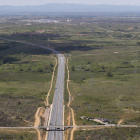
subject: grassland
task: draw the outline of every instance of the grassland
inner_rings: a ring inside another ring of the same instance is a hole
[[[0,136],[1,140],[6,140],[4,139],[8,140],[12,140],[10,139],[15,140],[34,140],[32,139],[37,140],[37,135],[36,130],[27,130],[29,131],[25,130],[17,130],[11,129],[13,130],[0,130],[0,134],[2,134]]]
[[[90,130],[82,130],[76,131],[74,136],[74,140],[127,140],[125,139],[130,140],[139,140],[140,138],[140,134],[139,136],[140,130],[139,128],[107,128],[109,129],[105,128],[107,129],[92,130],[88,131]]]
[[[1,104],[0,113],[0,125],[3,126],[30,126],[34,124],[34,116],[36,111],[38,107],[43,106],[45,106],[44,102],[48,91],[49,91],[51,78],[53,69],[55,62],[54,63],[54,58],[49,55],[48,51],[46,51],[37,47],[29,46],[17,43],[6,42],[0,42],[7,47],[1,50],[0,53],[1,56],[0,59],[1,64],[0,65],[0,99],[1,101],[0,106]],[[38,54],[40,50],[40,55],[38,55]],[[42,50],[42,55],[41,53]]]
[[[79,28],[84,27],[81,30],[82,33],[89,33],[91,36],[83,36],[71,37],[68,39],[69,41],[80,42],[79,46],[75,46],[74,51],[70,51],[72,56],[69,61],[70,75],[70,82],[69,87],[72,94],[73,100],[70,106],[74,109],[76,121],[76,124],[96,124],[91,121],[81,120],[79,116],[99,117],[103,118],[107,118],[112,122],[117,124],[120,119],[123,119],[124,124],[140,124],[139,113],[140,109],[139,82],[139,76],[140,78],[139,69],[140,65],[139,64],[139,46],[137,45],[139,33],[139,28],[138,24],[126,23],[126,26],[121,24],[121,21],[118,25],[114,24],[109,24],[111,26],[107,26],[108,24],[104,23],[98,25],[94,25],[94,31],[95,32],[91,33],[91,28],[83,25],[78,27],[76,31],[79,33]],[[131,36],[135,34],[135,38]],[[135,26],[138,26],[136,31]],[[110,32],[107,30],[111,30]],[[117,29],[120,28],[120,30]]]
[[[94,121],[80,120],[80,116],[96,117],[107,118],[111,121],[116,124],[121,120],[123,120],[123,124],[140,124],[140,97],[139,93],[140,87],[139,88],[140,68],[140,50],[139,45],[140,33],[139,17],[123,17],[110,17],[106,18],[102,17],[79,17],[71,16],[72,22],[67,24],[64,17],[59,19],[63,22],[56,24],[45,23],[41,24],[32,23],[32,25],[27,26],[19,20],[16,25],[11,23],[13,27],[0,29],[0,36],[6,38],[25,41],[49,46],[64,53],[66,57],[70,55],[72,56],[69,60],[70,77],[69,88],[72,95],[72,101],[70,105],[74,110],[75,116],[76,124],[96,124]],[[1,89],[0,94],[2,101],[2,112],[7,112],[5,116],[10,116],[7,114],[13,114],[12,111],[17,110],[16,114],[20,120],[16,119],[15,123],[10,124],[12,125],[19,124],[23,125],[22,120],[26,119],[32,122],[35,109],[39,106],[43,106],[43,102],[49,88],[53,66],[54,64],[54,59],[50,57],[51,52],[34,46],[30,46],[18,43],[1,41],[0,48],[1,61],[0,72]],[[76,132],[75,139],[80,139],[81,136],[90,135],[87,131],[86,133],[82,132]],[[44,37],[42,33],[38,34],[40,32],[51,34],[59,34],[59,37],[51,36]],[[68,93],[66,89],[66,83],[64,97],[65,95],[65,106],[68,101]],[[53,89],[49,101],[52,102],[55,85],[53,83]],[[30,118],[25,115],[30,110],[34,110],[34,112],[30,112],[29,116],[33,116]],[[65,116],[68,116],[68,109],[66,106]],[[117,134],[121,132],[115,129],[112,129]],[[106,130],[103,130],[103,136],[106,135]],[[54,83],[55,83],[57,69],[55,73]],[[44,67],[47,59],[48,66]],[[16,31],[19,35],[13,35]],[[23,113],[19,113],[19,109],[23,111]],[[125,134],[127,129],[125,129],[123,134]],[[9,110],[4,107],[7,105]],[[25,33],[30,35],[25,35],[21,33]],[[5,26],[2,23],[1,26]]]
[[[73,65],[75,68],[74,72],[71,68],[70,77],[70,89],[73,96],[73,101],[71,105],[74,108],[76,116],[76,120],[78,124],[83,123],[91,124],[91,122],[80,120],[80,116],[84,116],[99,117],[107,118],[116,123],[121,119],[123,119],[127,122],[124,123],[132,123],[131,121],[132,119],[134,123],[140,123],[139,116],[140,107],[139,84],[140,73],[139,68],[139,46],[135,46],[131,47],[121,47],[114,46],[110,47],[104,47],[100,49],[84,52],[73,52],[72,57],[69,62],[70,69]],[[110,75],[106,75],[110,72]],[[138,120],[136,122],[133,120]]]

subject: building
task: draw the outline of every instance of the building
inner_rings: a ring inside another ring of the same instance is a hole
[[[108,124],[109,120],[105,118],[101,118],[97,117],[93,120],[96,122],[98,122],[102,124]]]
[[[92,117],[88,117],[88,120],[93,120],[94,122],[94,118]]]
[[[86,116],[82,116],[79,118],[84,119],[88,119],[88,117]]]

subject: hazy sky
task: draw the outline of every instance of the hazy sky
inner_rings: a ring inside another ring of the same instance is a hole
[[[39,5],[49,3],[76,3],[91,4],[104,4],[119,5],[140,5],[140,0],[0,0],[0,5]]]

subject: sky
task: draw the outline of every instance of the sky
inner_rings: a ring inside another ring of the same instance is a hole
[[[78,3],[94,5],[97,4],[103,4],[118,5],[140,5],[140,0],[0,0],[0,5],[17,5],[15,6],[22,5],[40,5],[50,3]]]

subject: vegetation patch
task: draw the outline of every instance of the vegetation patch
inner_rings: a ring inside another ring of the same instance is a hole
[[[119,139],[124,140],[128,139],[135,140],[139,140],[140,136],[139,137],[140,129],[138,128],[119,128],[115,127],[117,128],[107,128],[103,129],[91,130],[83,130],[75,131],[74,136],[74,140],[88,140],[86,139],[90,140],[95,139],[106,140],[110,139],[111,140],[117,140]]]

